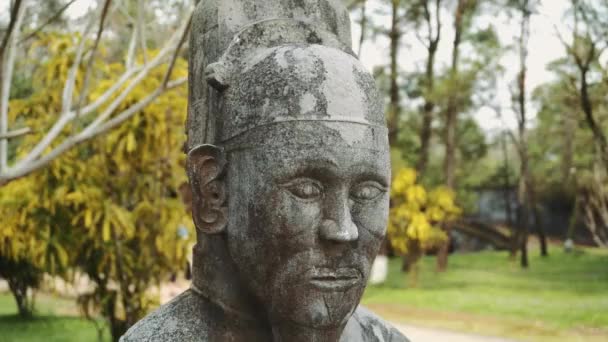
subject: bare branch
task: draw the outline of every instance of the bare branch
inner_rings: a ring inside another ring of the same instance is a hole
[[[431,43],[433,39],[433,31],[431,15],[429,7],[429,2],[427,1],[423,1],[423,3],[424,17],[426,22],[429,45],[427,48],[430,47]]]
[[[88,139],[98,135],[104,133],[117,126],[129,119],[138,112],[143,109],[158,97],[168,90],[171,90],[184,84],[187,82],[187,77],[183,77],[174,81],[172,81],[156,90],[147,97],[142,100],[114,118],[108,121],[102,125],[97,129],[89,133],[88,132],[89,136],[84,136]]]
[[[93,20],[91,20],[81,33],[80,41],[76,51],[76,55],[74,63],[71,68],[65,83],[62,95],[62,113],[66,113],[71,109],[72,103],[72,97],[77,76],[84,53],[85,48],[86,44],[86,37],[92,28],[93,26]]]
[[[135,55],[137,40],[137,30],[134,26],[131,38],[127,52],[125,63],[127,68],[131,68],[133,66],[135,59]]]
[[[72,119],[69,114],[71,107],[73,91],[78,71],[84,52],[87,33],[92,29],[93,23],[92,19],[81,32],[81,39],[77,48],[75,60],[73,65],[68,74],[64,87],[62,95],[62,111],[59,119],[42,139],[22,160],[17,163],[17,167],[29,163],[38,157],[52,142],[60,134],[63,129]]]
[[[71,111],[62,115],[45,136],[27,156],[17,163],[16,168],[18,168],[38,158],[39,156],[61,132],[66,125],[76,117],[75,111]],[[141,70],[141,68],[132,68],[134,69],[127,70],[117,81],[114,85],[103,94],[93,103],[83,108],[80,114],[81,116],[85,116],[95,111],[111,98],[123,85],[127,83],[130,77]]]
[[[520,145],[519,140],[511,129],[508,128],[508,124],[505,121],[504,117],[502,113],[503,110],[500,105],[496,104],[488,104],[488,107],[492,109],[495,113],[498,119],[500,119],[502,124],[505,128],[504,131],[509,137],[511,141],[518,151],[519,153],[520,149]]]
[[[13,31],[15,28],[18,17],[18,15],[20,12],[22,4],[22,0],[16,0],[12,8],[9,25],[1,44],[0,45],[0,56],[4,56],[4,51],[8,43]]]
[[[40,32],[47,26],[54,21],[61,17],[61,15],[77,0],[71,0],[45,22],[37,28],[31,33],[26,36],[19,41],[20,44],[34,37]]]
[[[166,87],[169,81],[176,62],[182,47],[186,40],[190,31],[192,19],[191,15],[179,41],[172,56],[169,67],[165,75],[165,77],[162,83],[162,87]]]
[[[0,134],[5,135],[8,133],[8,110],[9,104],[11,83],[16,56],[17,37],[19,33],[25,14],[27,7],[27,0],[23,1],[17,1],[14,8],[16,12],[12,13],[17,17],[11,18],[11,22],[12,26],[7,33],[3,42],[2,50],[2,54],[0,58],[0,85],[1,89],[0,96]],[[8,142],[6,137],[0,140],[0,172],[6,170],[8,165]]]
[[[179,29],[159,53],[145,68],[128,70],[118,82],[93,104],[82,109],[79,115],[83,116],[92,112],[100,106],[111,97],[114,92],[127,82],[129,77],[135,74],[136,70],[141,70],[130,84],[87,129],[91,129],[103,122],[110,116],[134,88],[148,75],[151,70],[160,65],[168,52],[174,47],[177,34],[182,33]],[[64,104],[60,118],[46,135],[23,160],[19,161],[15,167],[20,168],[38,158],[46,148],[50,145],[53,140],[57,138],[65,126],[77,116],[71,110],[71,96],[76,75],[77,70],[73,68],[66,84],[69,80],[70,89],[64,89]]]
[[[89,132],[83,132],[67,139],[49,153],[38,159],[19,168],[11,169],[7,172],[0,175],[0,187],[11,181],[25,176],[33,172],[42,168],[59,157],[64,153],[79,144],[89,140],[108,131],[122,123],[147,106],[165,91],[173,89],[186,83],[188,78],[183,78],[169,83],[164,87],[160,87],[144,99],[140,101],[127,110],[98,128]]]
[[[348,10],[352,10],[358,6],[363,2],[367,0],[351,0],[346,6]]]
[[[442,0],[436,0],[435,14],[436,28],[436,34],[433,40],[433,44],[437,45],[439,41],[441,36],[442,24],[440,12],[441,4]]]
[[[144,11],[143,0],[137,0],[137,18],[136,25],[140,46],[141,51],[144,60],[144,64],[147,64],[148,60],[146,48],[146,37],[144,27]]]
[[[143,66],[132,66],[127,65],[127,69],[112,87],[92,103],[85,106],[81,106],[84,101],[82,95],[77,108],[71,109],[71,100],[73,96],[76,77],[84,54],[86,37],[93,25],[93,21],[82,31],[82,38],[77,48],[74,66],[70,69],[63,92],[62,112],[54,125],[26,157],[16,163],[14,167],[4,169],[0,174],[0,187],[10,181],[24,176],[45,166],[76,145],[102,134],[118,126],[142,110],[165,92],[180,86],[188,82],[186,77],[174,81],[170,80],[181,50],[187,40],[191,22],[191,8],[188,21],[182,24],[153,59]],[[119,113],[114,113],[136,86],[140,84],[152,71],[163,63],[168,63],[167,70],[159,87],[143,99]],[[47,154],[41,155],[57,139],[68,123],[81,116],[90,115],[103,105],[107,107],[90,124],[79,132],[62,141]],[[92,69],[92,61],[95,57],[95,51],[103,31],[104,20],[107,15],[111,0],[106,0],[93,49],[88,60],[87,72]],[[20,136],[29,132],[24,129],[10,132],[10,135],[3,135],[4,139]]]
[[[361,4],[361,20],[360,24],[361,32],[360,36],[358,49],[357,56],[361,57],[363,45],[366,38],[368,17],[367,17],[366,11],[367,13],[367,0],[363,0]]]
[[[431,48],[430,47],[430,45],[428,45],[427,40],[422,37],[418,31],[419,30],[414,30],[414,32],[415,36],[420,43],[427,49]],[[429,39],[430,41],[430,36]]]
[[[11,139],[23,136],[32,133],[32,130],[29,128],[24,128],[16,130],[7,132],[7,133],[0,134],[0,139]]]
[[[90,77],[98,48],[105,26],[105,22],[112,0],[106,0],[103,8],[99,25],[96,37],[85,71],[85,75],[82,89],[80,93],[80,97],[77,106],[77,112],[76,116],[80,116],[81,108],[85,98],[88,91],[88,86],[90,81]]]
[[[112,104],[88,126],[84,131],[90,131],[94,129],[110,117],[126,97],[147,75],[152,69],[161,64],[164,58],[172,48],[177,48],[175,42],[179,36],[181,43],[184,38],[181,36],[184,34],[184,30],[188,29],[190,24],[190,20],[179,30],[178,30],[170,40],[169,44],[149,63],[148,63],[129,85],[121,94],[120,96],[116,98]]]
[[[124,1],[120,1],[119,6],[118,4],[118,9],[135,27],[135,21],[136,21],[128,12],[124,7]]]

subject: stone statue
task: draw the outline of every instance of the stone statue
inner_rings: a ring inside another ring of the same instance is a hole
[[[408,341],[398,331],[359,305],[373,261],[385,234],[389,203],[390,171],[389,149],[382,100],[372,78],[351,51],[348,13],[337,0],[202,0],[193,18],[190,64],[189,150],[187,168],[193,195],[193,218],[198,231],[193,260],[193,282],[191,288],[132,327],[121,341],[307,341]]]

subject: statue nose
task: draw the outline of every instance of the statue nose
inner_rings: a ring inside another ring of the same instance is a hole
[[[345,202],[330,213],[330,218],[324,219],[320,226],[320,235],[322,239],[335,242],[350,242],[355,241],[359,238],[358,229],[355,223],[353,222],[349,207]]]

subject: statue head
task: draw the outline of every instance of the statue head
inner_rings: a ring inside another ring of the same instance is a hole
[[[193,215],[200,241],[212,240],[227,250],[222,257],[229,258],[240,281],[255,301],[263,307],[270,322],[287,322],[302,326],[320,328],[342,326],[355,310],[363,293],[372,263],[384,237],[389,205],[390,168],[389,151],[382,101],[372,77],[346,47],[328,35],[296,20],[278,20],[250,25],[239,34],[218,62],[207,67],[205,77],[216,97],[207,117],[207,143],[193,148],[188,154],[188,171],[193,193]],[[200,75],[191,78],[191,82],[205,82]]]

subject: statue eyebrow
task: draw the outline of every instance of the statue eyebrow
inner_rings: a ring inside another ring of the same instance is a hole
[[[314,158],[308,158],[304,157],[302,158],[298,158],[296,162],[298,166],[294,168],[294,173],[302,175],[308,173],[319,173],[319,176],[324,176],[324,172],[326,177],[328,172],[335,173],[335,171],[339,169],[338,163],[334,160],[326,157],[320,158],[312,157]]]
[[[304,161],[315,164],[322,164],[318,166],[330,166],[334,168],[338,168],[339,167],[338,163],[335,159],[325,156],[322,157],[304,158],[303,159]],[[313,166],[314,167],[317,165]]]
[[[382,186],[386,188],[390,187],[389,186],[389,179],[387,179],[386,175],[384,175],[378,172],[370,171],[366,170],[354,176],[358,183],[359,182],[369,180],[374,181],[378,183]],[[364,165],[368,165],[370,164],[366,164]]]

